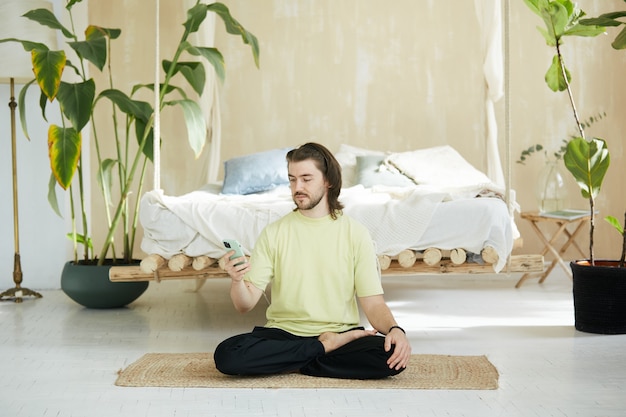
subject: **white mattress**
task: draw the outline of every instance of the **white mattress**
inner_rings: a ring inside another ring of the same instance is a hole
[[[435,191],[428,187],[391,188],[387,187],[366,188],[358,185],[342,189],[340,199],[345,207],[345,213],[359,220],[369,229],[379,254],[394,255],[405,249],[422,250],[433,247],[445,250],[462,248],[469,252],[478,253],[486,246],[495,247],[500,260],[493,266],[496,272],[502,271],[515,240],[519,235],[505,202],[498,198],[486,197],[474,198],[481,190],[470,187],[462,190]],[[203,255],[218,259],[225,254],[221,239],[232,238],[239,240],[248,255],[264,227],[291,211],[295,207],[288,187],[281,187],[266,193],[247,195],[223,195],[219,193],[221,187],[215,184],[179,197],[167,196],[157,190],[143,195],[140,207],[140,219],[144,232],[141,249],[148,254],[158,254],[167,259],[180,252],[192,257]]]

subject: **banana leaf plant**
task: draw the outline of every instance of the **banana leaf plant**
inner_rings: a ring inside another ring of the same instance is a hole
[[[47,136],[51,173],[49,184],[48,200],[55,211],[60,215],[57,197],[58,187],[69,192],[72,230],[68,235],[74,243],[74,263],[103,263],[107,258],[120,263],[131,263],[138,217],[138,202],[131,208],[128,198],[129,194],[141,195],[147,167],[153,156],[153,133],[154,109],[152,104],[133,97],[142,89],[154,89],[154,83],[135,85],[128,94],[114,87],[115,77],[110,60],[111,42],[121,36],[121,30],[90,25],[84,30],[84,37],[79,36],[73,26],[65,27],[53,12],[46,9],[34,9],[22,16],[59,32],[76,57],[77,61],[70,61],[63,50],[52,50],[45,44],[17,38],[0,39],[0,42],[18,42],[31,55],[34,75],[34,79],[26,84],[19,94],[20,122],[25,135],[29,139],[27,116],[32,115],[25,109],[25,97],[30,86],[40,89],[40,113],[46,121],[51,102],[57,102],[62,122],[60,126],[50,123]],[[191,34],[198,31],[209,12],[216,13],[222,20],[229,34],[241,36],[243,43],[250,46],[256,66],[259,67],[259,45],[256,37],[242,26],[222,3],[203,4],[199,1],[188,10],[181,37],[173,57],[162,61],[163,79],[159,87],[159,107],[181,106],[186,125],[188,143],[197,157],[202,151],[206,138],[206,121],[198,103],[189,98],[182,87],[174,84],[175,74],[182,74],[176,80],[185,80],[198,95],[202,94],[206,78],[205,61],[209,63],[222,83],[225,76],[225,65],[223,56],[217,48],[192,45],[189,40]],[[100,251],[95,255],[89,230],[90,224],[85,207],[84,184],[95,174],[106,205],[108,233]],[[96,106],[108,103],[112,108],[113,137],[101,137],[94,116]],[[90,127],[98,164],[96,173],[85,172],[88,155],[83,155],[83,133]],[[108,85],[99,88],[86,71],[90,63],[92,68],[108,74]],[[107,157],[101,154],[101,141],[115,140],[116,155]],[[114,237],[119,226],[123,228],[123,248],[121,256],[116,253]],[[80,0],[67,0],[64,9],[69,16],[69,22],[73,22],[72,9]],[[78,82],[67,81],[69,73]],[[82,259],[79,259],[79,249],[82,245]],[[75,214],[75,207],[79,207],[80,215]]]
[[[561,47],[566,37],[573,36],[594,37],[605,32],[605,27],[594,24],[582,24],[581,21],[586,14],[576,4],[569,0],[523,0],[529,9],[541,18],[546,27],[538,27],[539,32],[543,35],[547,45],[555,50],[552,62],[545,76],[545,80],[549,88],[555,92],[567,91],[570,105],[579,135],[568,142],[563,158],[566,167],[573,176],[580,189],[582,196],[588,200],[591,216],[589,238],[589,263],[594,266],[595,200],[599,193],[606,173],[610,164],[610,154],[605,140],[600,138],[586,139],[584,125],[579,118],[570,83],[571,75],[564,62]]]

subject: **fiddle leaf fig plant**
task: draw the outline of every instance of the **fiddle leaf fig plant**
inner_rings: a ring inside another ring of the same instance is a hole
[[[604,13],[597,17],[593,18],[582,19],[581,23],[585,25],[599,25],[609,27],[617,27],[624,25],[615,37],[611,44],[614,49],[619,50],[626,49],[626,11],[614,11],[612,12]],[[605,217],[605,220],[615,228],[619,232],[622,237],[622,248],[619,263],[620,268],[624,267],[626,255],[626,212],[624,215],[624,227],[620,224],[618,219],[610,215]]]
[[[546,83],[551,90],[555,92],[567,91],[569,100],[577,130],[580,135],[571,139],[568,143],[563,157],[566,168],[574,177],[581,191],[582,196],[588,200],[591,215],[589,241],[589,263],[594,266],[595,200],[599,193],[606,173],[610,164],[610,155],[605,140],[598,138],[586,139],[584,127],[579,118],[571,87],[571,74],[565,65],[561,49],[565,37],[573,36],[593,37],[605,32],[605,27],[597,25],[583,25],[580,20],[587,14],[570,0],[524,0],[527,6],[543,20],[545,27],[538,27],[548,46],[554,48],[555,52],[550,66],[545,76]]]
[[[153,156],[153,141],[163,139],[153,137],[154,105],[137,98],[138,92],[145,89],[154,89],[154,83],[137,84],[127,93],[114,87],[116,79],[110,58],[111,43],[122,35],[120,29],[89,25],[82,36],[73,26],[72,8],[83,0],[67,0],[64,9],[71,27],[64,26],[54,13],[46,9],[29,10],[23,17],[58,31],[72,53],[71,61],[63,50],[53,50],[43,43],[13,38],[0,39],[0,42],[18,42],[31,55],[34,78],[23,87],[19,95],[20,122],[25,135],[30,140],[27,118],[34,114],[25,108],[25,97],[30,86],[40,90],[40,112],[45,121],[49,111],[59,110],[61,126],[50,122],[46,141],[49,152],[51,174],[48,200],[58,214],[57,191],[58,187],[69,192],[72,229],[69,235],[74,244],[74,263],[103,263],[106,259],[126,263],[131,262],[138,219],[138,201],[131,207],[129,194],[142,195],[146,169]],[[206,121],[198,103],[189,97],[178,82],[186,82],[195,93],[202,95],[206,79],[205,61],[209,65],[222,82],[225,76],[224,58],[217,48],[192,45],[189,39],[191,34],[198,31],[210,11],[217,14],[223,22],[227,33],[241,37],[243,43],[249,45],[256,65],[259,66],[259,45],[256,37],[245,29],[230,13],[229,9],[222,3],[203,4],[199,1],[188,10],[182,34],[172,59],[162,61],[163,77],[159,87],[158,105],[161,110],[167,107],[180,107],[184,117],[189,145],[197,156],[202,151],[206,138]],[[95,175],[106,206],[108,233],[100,251],[95,255],[90,232],[90,223],[85,205],[85,185],[91,175]],[[112,108],[113,135],[102,135],[94,117],[97,107],[107,105]],[[92,172],[86,172],[89,155],[83,155],[83,134],[90,129],[98,164]],[[88,68],[107,74],[108,84],[100,87],[89,75]],[[115,154],[106,156],[101,152],[103,141],[114,141]],[[114,237],[118,228],[122,227],[122,245],[121,256],[116,251]],[[84,249],[79,261],[79,245]],[[52,109],[50,103],[59,104]],[[81,213],[75,213],[76,206]]]

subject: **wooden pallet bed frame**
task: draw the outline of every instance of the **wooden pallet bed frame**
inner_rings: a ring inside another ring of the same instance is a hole
[[[224,271],[221,261],[204,256],[193,258],[180,254],[167,260],[157,255],[150,255],[142,261],[140,265],[132,266],[115,266],[110,269],[109,277],[112,282],[155,281],[181,279],[190,279],[203,280],[211,278],[227,278],[228,274]],[[397,257],[379,256],[382,276],[441,274],[475,274],[494,273],[492,253],[488,247],[480,254],[483,259],[483,263],[461,261],[462,255],[456,249],[448,254],[437,249],[427,250],[422,253],[406,250],[400,253]],[[544,259],[542,255],[511,255],[505,272],[542,272],[544,268]]]

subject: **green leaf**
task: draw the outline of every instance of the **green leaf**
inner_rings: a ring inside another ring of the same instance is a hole
[[[574,138],[568,143],[566,151],[564,155],[564,162],[567,169],[574,177],[581,191],[582,196],[587,199],[597,197],[599,192],[605,175],[610,164],[610,155],[606,143],[603,139],[593,138],[589,141],[579,137],[580,138]]]
[[[201,56],[205,58],[213,67],[221,83],[223,83],[225,78],[225,62],[223,56],[219,50],[215,48],[207,47],[197,47],[193,46],[187,42],[184,42],[181,47],[189,53],[195,56]]]
[[[117,39],[121,34],[121,30],[116,28],[106,28],[94,25],[90,25],[85,29],[85,34],[86,40],[92,40],[107,37],[110,39]]]
[[[113,169],[117,161],[112,159],[106,159],[102,161],[97,174],[97,181],[103,194],[105,201],[107,205],[112,205],[111,191],[113,186]]]
[[[48,101],[48,99],[44,93],[40,89],[41,95],[40,93],[39,106],[41,110],[42,116],[42,117],[46,122],[48,121],[45,113]]]
[[[621,234],[625,233],[624,232],[623,226],[621,224],[618,219],[613,216],[608,215],[603,219],[608,222],[610,224]]]
[[[600,26],[589,26],[578,24],[564,32],[564,35],[569,36],[594,37],[606,32],[604,27]]]
[[[68,42],[69,46],[76,51],[77,55],[81,58],[83,58],[95,65],[102,72],[107,60],[107,42],[106,38],[115,39],[121,35],[121,30],[119,29],[104,28],[99,26],[89,25],[85,31],[85,41]]]
[[[29,52],[35,50],[49,50],[48,46],[42,43],[29,41],[27,40],[23,40],[15,38],[3,38],[5,39],[0,39],[0,43],[12,42],[16,42],[21,44],[25,51]]]
[[[24,85],[20,91],[18,98],[18,108],[20,119],[20,123],[25,137],[30,141],[30,137],[28,133],[26,116],[27,112],[25,102],[26,104],[26,98],[27,92],[29,88],[35,81],[34,79]]]
[[[107,55],[107,48],[106,39],[102,37],[84,41],[68,42],[68,45],[76,52],[78,56],[85,59],[93,64],[101,71],[106,63]]]
[[[173,74],[180,72],[187,80],[197,94],[201,95],[203,92],[206,80],[206,75],[204,66],[199,62],[178,62],[175,67]],[[166,73],[169,72],[172,62],[164,59],[163,64],[163,68]]]
[[[166,95],[176,90],[182,97],[187,98],[187,94],[182,88],[169,84],[168,84],[166,89],[165,94]],[[146,88],[154,92],[154,84],[152,83],[150,84],[138,84],[134,85],[132,89],[131,96],[135,94],[139,89]],[[165,87],[161,82],[160,86],[161,92]]]
[[[625,26],[616,37],[612,44],[611,44],[613,48],[618,50],[625,49],[626,49],[626,26]]]
[[[60,30],[66,38],[74,38],[72,32],[67,29],[60,23],[56,17],[50,10],[41,8],[29,11],[22,16],[32,20],[56,30]]]
[[[32,59],[33,69],[38,85],[49,101],[53,101],[57,94],[61,83],[61,79],[66,62],[66,57],[63,51],[40,50],[36,49],[32,51]]]
[[[206,5],[202,4],[197,4],[191,8],[187,12],[187,19],[183,25],[188,32],[191,33],[197,32],[200,26],[206,17],[207,11]]]
[[[603,14],[595,18],[591,18],[581,19],[580,23],[584,25],[588,25],[593,26],[593,25],[600,26],[618,26],[624,23],[616,19],[623,17],[626,17],[626,11],[617,11]]]
[[[550,89],[555,92],[559,91],[563,91],[567,89],[567,85],[571,80],[571,76],[569,70],[561,67],[561,63],[558,57],[558,55],[554,55],[551,66],[550,67],[545,75],[545,80]],[[567,81],[563,75],[563,68],[567,77]]]
[[[197,159],[202,152],[206,141],[206,133],[207,129],[205,120],[201,108],[195,101],[189,100],[179,100],[166,103],[173,106],[180,105],[182,108],[188,134],[188,142],[194,153]]]
[[[142,149],[142,153],[151,161],[154,162],[154,147],[154,131],[152,126],[149,131],[144,145]],[[135,133],[139,146],[141,146],[141,142],[144,135],[148,124],[144,121],[136,118],[135,123]]]
[[[70,121],[75,130],[80,132],[90,120],[94,101],[96,87],[93,78],[84,82],[71,84],[62,81],[57,98],[61,107],[62,112]]]
[[[87,245],[90,250],[93,250],[93,244],[92,239],[84,236],[86,235],[82,234],[78,234],[78,232],[75,236],[73,233],[67,233],[66,235],[70,240],[74,241],[74,237],[76,238],[76,242],[79,244]]]
[[[60,210],[58,205],[58,201],[56,191],[56,184],[57,182],[55,176],[51,173],[48,185],[48,194],[47,198],[50,205],[57,215],[62,218],[63,217]]]
[[[71,184],[73,176],[77,169],[81,148],[81,135],[73,128],[63,128],[55,125],[51,125],[48,132],[48,140],[49,156],[52,172],[58,183],[64,190]]]
[[[557,44],[560,43],[560,39],[564,32],[569,20],[568,10],[566,6],[558,2],[544,2],[540,7],[541,16],[551,39],[555,40]]]
[[[150,104],[146,102],[131,99],[131,98],[121,91],[116,89],[110,89],[102,91],[98,96],[98,99],[105,97],[112,101],[124,113],[137,119],[143,120],[145,123],[149,119],[153,112],[153,110]]]
[[[206,6],[208,10],[212,11],[222,18],[227,32],[234,35],[240,35],[244,43],[250,45],[256,66],[259,67],[259,45],[256,36],[249,32],[235,19],[231,15],[228,8],[223,3],[216,2]]]

